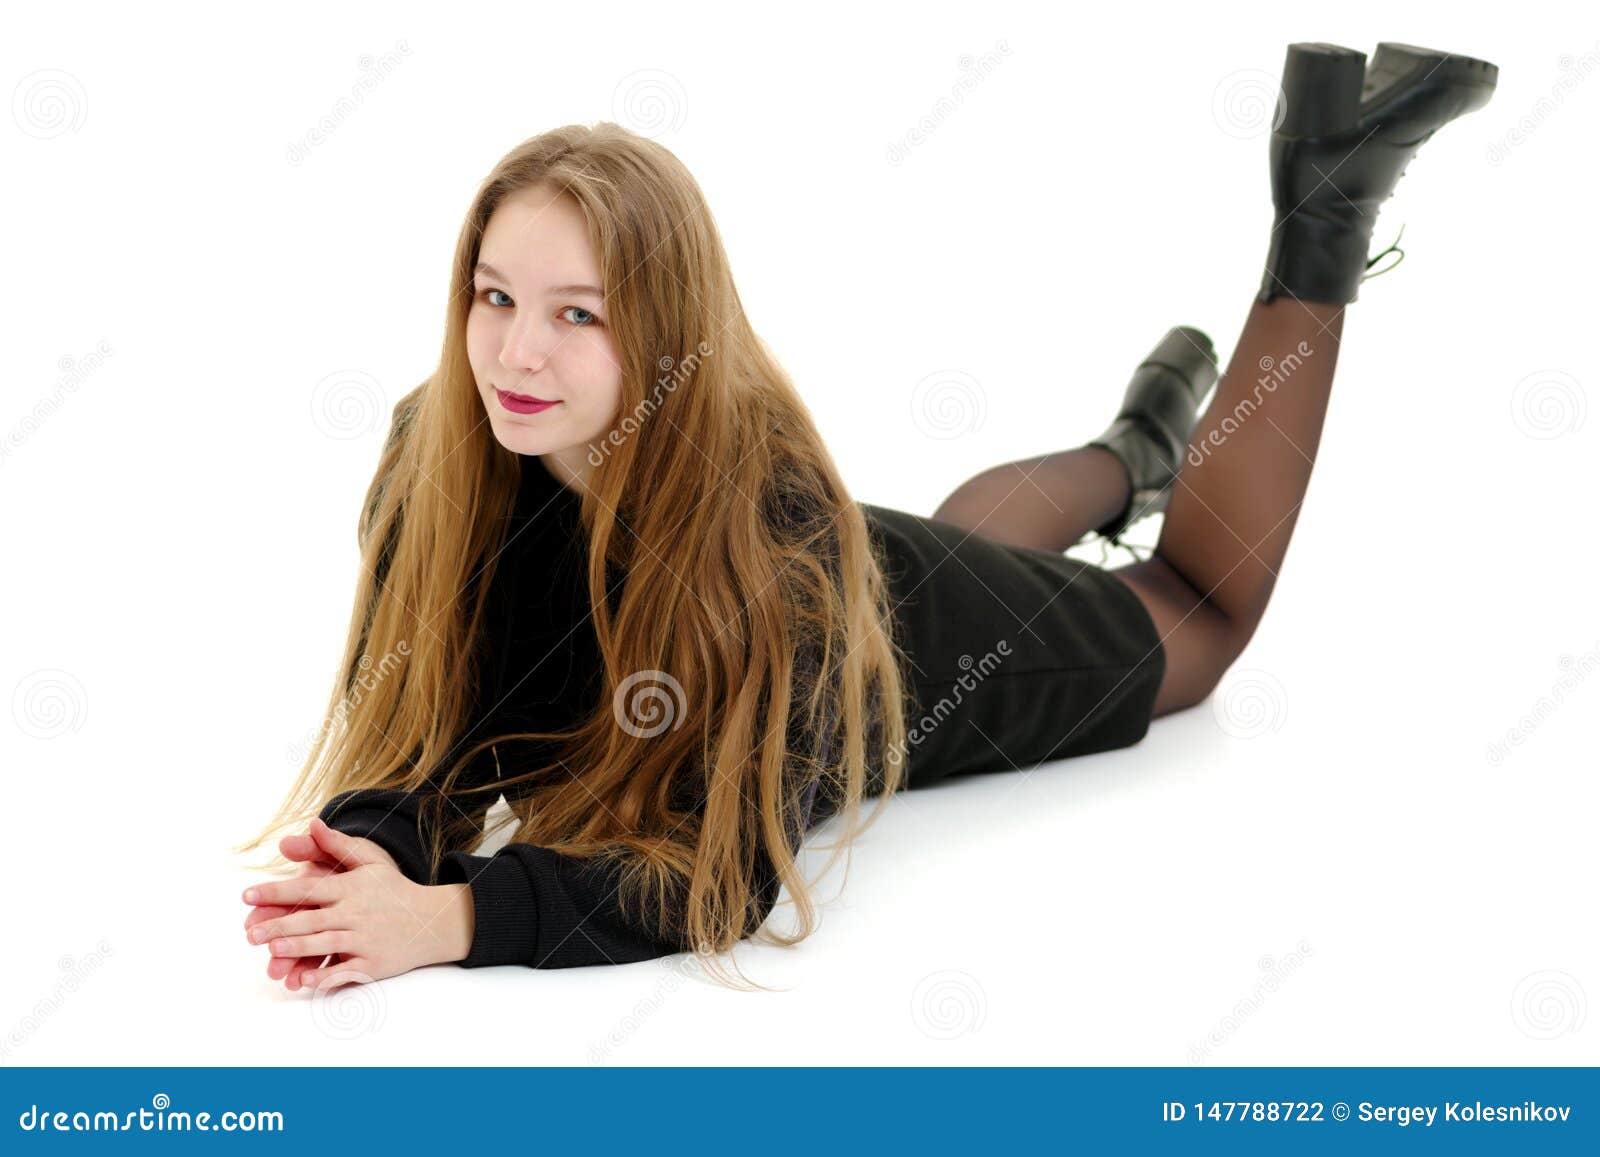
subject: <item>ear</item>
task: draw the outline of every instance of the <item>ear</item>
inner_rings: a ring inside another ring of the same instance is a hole
[[[310,824],[310,834],[329,859],[348,870],[365,864],[390,862],[388,855],[372,841],[346,834],[331,828],[319,818],[314,817]]]

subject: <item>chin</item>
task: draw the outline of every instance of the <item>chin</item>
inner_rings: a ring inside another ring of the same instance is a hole
[[[549,439],[516,424],[491,421],[491,428],[497,441],[505,448],[519,454],[526,455],[542,454],[550,451]]]

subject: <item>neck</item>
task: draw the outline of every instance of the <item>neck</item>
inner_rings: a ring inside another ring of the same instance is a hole
[[[536,456],[547,471],[564,487],[580,493],[587,489],[592,470],[587,460],[587,448],[580,446]]]

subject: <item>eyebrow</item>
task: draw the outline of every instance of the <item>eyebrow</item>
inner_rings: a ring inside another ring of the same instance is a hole
[[[587,284],[566,284],[548,287],[547,292],[553,295],[587,295],[604,300],[604,295],[599,287]],[[509,284],[510,280],[488,263],[480,261],[475,267],[474,275],[482,273]]]

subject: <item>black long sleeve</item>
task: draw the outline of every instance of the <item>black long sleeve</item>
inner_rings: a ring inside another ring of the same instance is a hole
[[[369,789],[337,795],[321,810],[324,823],[347,834],[371,839],[390,854],[408,879],[425,884],[467,884],[475,910],[473,939],[468,956],[459,962],[464,967],[510,964],[556,967],[643,960],[677,952],[679,945],[658,942],[623,917],[617,888],[616,865],[570,857],[542,847],[512,843],[490,857],[455,851],[444,857],[437,880],[429,877],[421,794],[394,790]]]
[[[567,856],[539,846],[511,843],[489,858],[456,851],[446,856],[439,883],[466,883],[471,887],[476,911],[473,943],[469,956],[459,963],[466,967],[511,963],[550,968],[639,961],[689,950],[690,946],[679,941],[661,941],[635,923],[631,913],[624,914],[618,886],[621,865]],[[774,909],[781,889],[769,857],[757,853],[755,887],[759,925]],[[816,793],[815,784],[806,792],[797,829],[801,838],[808,827]],[[791,854],[798,851],[799,839],[791,842]]]
[[[672,954],[683,949],[679,943],[660,941],[623,915],[618,884],[621,867],[617,862],[580,859],[534,845],[511,843],[490,857],[458,852],[448,854],[441,869],[440,884],[465,883],[470,887],[475,911],[473,940],[468,956],[459,962],[464,968],[513,963],[545,968],[628,963]]]
[[[423,812],[424,795],[395,789],[362,789],[338,793],[323,806],[318,816],[331,827],[346,834],[370,839],[389,853],[408,880],[430,885],[428,855],[431,832],[426,826],[430,817]],[[433,807],[465,809],[477,830],[483,832],[486,816],[498,796],[487,790],[436,802]],[[471,788],[486,788],[498,778],[496,755],[491,748],[475,754],[461,774],[461,786]]]
[[[688,950],[686,943],[659,940],[624,910],[618,886],[621,864],[573,857],[531,844],[511,843],[489,857],[459,851],[445,854],[437,880],[427,879],[427,858],[419,816],[420,795],[401,791],[370,789],[337,795],[323,808],[322,819],[336,830],[373,840],[392,855],[406,877],[420,883],[468,885],[475,909],[473,941],[461,967],[515,964],[549,968],[636,962]],[[781,889],[768,856],[757,854],[756,896],[760,921],[770,915]],[[790,828],[792,853],[811,825],[817,792],[815,781],[803,797],[798,823]]]
[[[420,830],[420,797],[415,793],[394,790],[364,789],[337,794],[321,810],[320,817],[329,827],[349,835],[370,839],[390,854],[406,877],[414,882],[429,884],[426,844]]]

